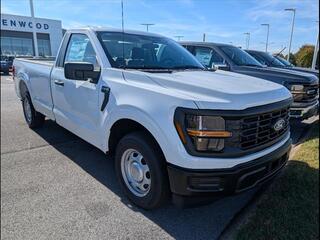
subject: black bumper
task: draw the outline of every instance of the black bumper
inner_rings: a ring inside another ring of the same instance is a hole
[[[7,65],[2,65],[0,68],[0,72],[8,73],[9,71],[9,66]]]
[[[300,119],[302,120],[307,119],[318,114],[319,112],[319,103],[317,100],[316,102],[310,105],[305,106],[297,104],[293,104],[290,110],[290,117],[296,119]]]
[[[168,172],[171,190],[175,197],[207,197],[218,198],[239,193],[249,189],[270,179],[276,175],[285,165],[288,159],[292,141],[289,139],[285,144],[273,152],[255,160],[226,169],[208,170],[194,170],[186,169],[172,165],[168,165]]]

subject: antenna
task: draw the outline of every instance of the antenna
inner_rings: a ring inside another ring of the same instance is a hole
[[[122,51],[123,63],[125,63],[125,59],[124,56],[125,58],[124,49],[124,15],[123,11],[124,13],[123,8],[123,0],[121,0],[121,6],[122,22]],[[123,64],[123,68],[125,68],[125,64]]]

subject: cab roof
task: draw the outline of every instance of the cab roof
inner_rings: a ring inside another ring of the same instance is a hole
[[[88,26],[90,27],[77,28],[73,29],[69,29],[70,31],[83,30],[90,30],[96,32],[109,32],[122,33],[122,29],[118,28],[105,27],[95,26]],[[124,33],[128,34],[132,34],[148,36],[159,37],[166,37],[159,34],[149,32],[141,31],[136,30],[124,29]]]

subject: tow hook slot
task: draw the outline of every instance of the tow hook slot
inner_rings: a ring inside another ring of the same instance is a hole
[[[102,86],[101,91],[103,94],[104,92],[104,97],[101,107],[101,111],[105,111],[104,110],[109,100],[110,90],[110,88],[106,86]]]

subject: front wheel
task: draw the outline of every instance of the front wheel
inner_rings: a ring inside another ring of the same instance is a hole
[[[135,132],[127,135],[121,139],[117,147],[115,158],[115,165],[117,177],[123,191],[133,203],[145,209],[153,209],[159,207],[168,199],[169,193],[169,188],[168,179],[165,161],[161,151],[157,145],[155,144],[153,139],[143,132]]]
[[[30,128],[36,128],[40,127],[44,124],[45,118],[45,116],[34,109],[30,96],[28,92],[26,92],[25,95],[22,100],[22,104],[24,116],[27,123]]]

